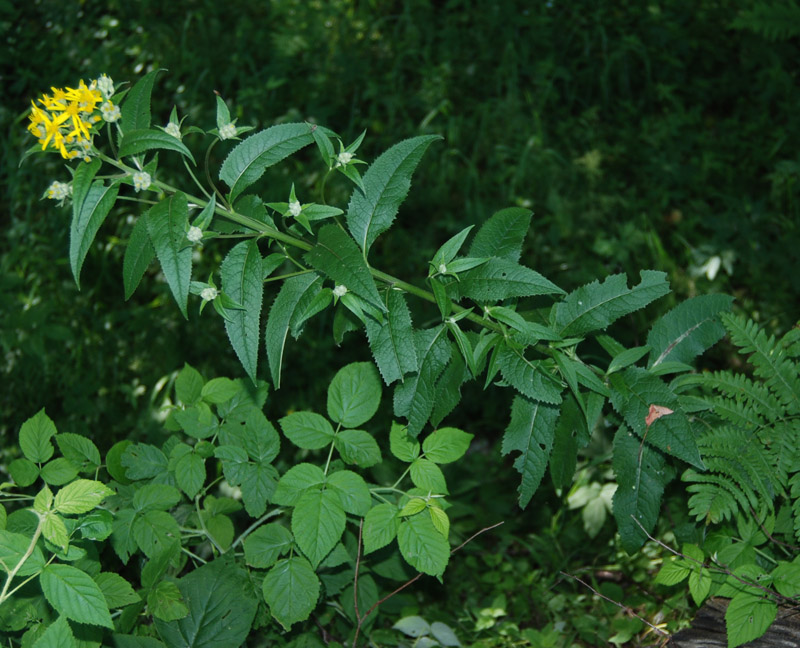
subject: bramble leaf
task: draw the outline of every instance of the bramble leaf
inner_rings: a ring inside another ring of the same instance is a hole
[[[306,559],[300,556],[295,556],[279,561],[266,575],[263,582],[263,594],[272,614],[287,631],[293,624],[308,618],[316,605],[320,590],[320,582],[312,567]]]
[[[361,363],[352,363],[339,370],[330,383],[327,394],[327,408],[328,416],[335,422],[350,428],[361,425],[373,417],[379,407],[381,395],[381,384],[374,366],[366,361]]]
[[[436,576],[443,574],[449,560],[450,548],[448,541],[435,527],[429,515],[421,513],[406,518],[400,523],[397,535],[398,543],[401,553],[406,561],[417,570],[426,574]]]
[[[76,622],[101,626],[114,629],[107,603],[99,587],[89,575],[77,568],[62,564],[50,564],[44,568],[40,576],[40,583],[45,597],[58,613]]]

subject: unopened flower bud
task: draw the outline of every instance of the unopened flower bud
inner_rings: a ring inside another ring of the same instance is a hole
[[[100,109],[103,119],[107,122],[111,123],[115,122],[121,118],[121,112],[119,107],[115,105],[108,101],[103,103]]]
[[[188,231],[186,236],[188,240],[192,243],[197,243],[201,241],[203,237],[203,232],[201,228],[195,226],[191,226]]]
[[[135,191],[138,192],[144,190],[146,190],[150,187],[152,179],[149,173],[142,171],[140,171],[133,174],[133,180]]]
[[[301,214],[302,208],[300,201],[294,201],[289,203],[288,212],[295,218]]]
[[[344,166],[351,162],[353,158],[353,154],[349,152],[344,151],[344,152],[339,153],[337,157],[337,161],[339,165]]]
[[[207,287],[202,290],[200,294],[201,298],[205,301],[213,301],[217,297],[219,293],[217,289],[213,287]]]
[[[344,296],[348,291],[348,289],[343,285],[336,285],[333,290],[333,294],[338,298],[340,298]]]
[[[237,132],[236,126],[232,123],[228,123],[219,128],[219,136],[221,140],[225,140],[233,138],[236,136]]]
[[[166,125],[165,130],[166,133],[180,140],[182,136],[179,125],[175,122],[171,122]]]

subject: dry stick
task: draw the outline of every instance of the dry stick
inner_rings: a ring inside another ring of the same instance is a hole
[[[357,642],[361,626],[366,618],[381,604],[393,596],[420,579],[424,574],[421,572],[411,579],[372,605],[362,618],[357,615],[358,621],[352,647],[357,648]],[[505,522],[501,521],[491,526],[486,527],[478,531],[458,546],[450,551],[450,555],[454,554],[478,536],[488,531],[495,529]],[[361,547],[361,526],[359,532],[359,541],[358,545],[355,577],[357,583],[358,569]],[[354,583],[354,590],[356,586]]]
[[[647,625],[655,631],[663,636],[668,637],[669,633],[654,625],[638,614],[631,608],[600,593],[590,585],[581,579],[573,575],[563,571],[558,572],[580,583],[591,591],[596,595],[609,602],[617,606],[629,614],[637,618]]]
[[[799,551],[800,547],[789,544],[776,539],[767,531],[765,526],[763,522],[759,519],[754,510],[750,508],[753,519],[757,520],[761,529],[770,541],[778,545],[794,551]]]
[[[778,592],[770,589],[757,583],[749,581],[739,576],[726,567],[719,564],[712,557],[713,566],[720,571],[732,577],[739,582],[749,587],[754,587],[761,590],[770,596],[775,597],[793,605],[797,605],[799,599],[782,595]],[[639,521],[632,514],[631,516],[647,537],[649,539],[676,556],[705,568],[709,568],[712,566],[686,555],[672,548],[649,534]]]

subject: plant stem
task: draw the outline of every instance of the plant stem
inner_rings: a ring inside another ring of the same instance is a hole
[[[27,549],[16,566],[9,571],[6,581],[0,594],[0,605],[11,596],[9,589],[12,581],[27,560],[32,555],[42,531],[44,519],[37,514],[39,521],[30,543]]]
[[[228,550],[233,550],[237,546],[242,543],[247,536],[265,521],[282,513],[282,509],[278,509],[266,513],[254,522],[241,534],[231,546]]]

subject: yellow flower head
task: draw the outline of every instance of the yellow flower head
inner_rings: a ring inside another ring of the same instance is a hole
[[[52,95],[44,94],[32,106],[27,129],[38,140],[44,151],[50,145],[67,160],[79,156],[88,161],[91,148],[92,128],[102,118],[96,114],[104,100],[101,92],[97,88],[97,81],[93,81],[88,87],[81,79],[78,88],[51,88]]]

